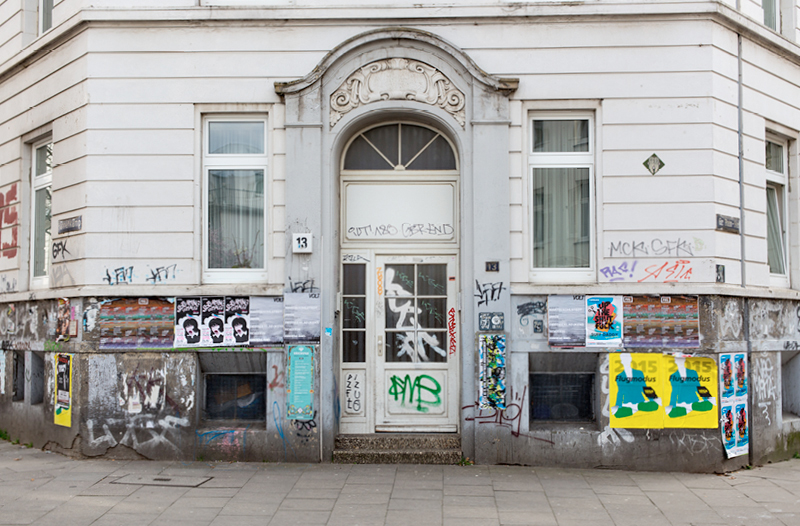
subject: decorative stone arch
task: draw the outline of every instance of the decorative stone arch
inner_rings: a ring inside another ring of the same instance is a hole
[[[460,273],[462,286],[461,342],[472,341],[478,326],[478,301],[471,301],[474,282],[509,282],[509,236],[497,234],[509,231],[509,127],[511,123],[508,96],[517,88],[518,80],[501,78],[485,73],[463,50],[439,37],[423,30],[399,27],[374,30],[357,35],[331,50],[309,74],[295,81],[275,83],[275,89],[285,100],[286,172],[286,250],[285,281],[290,291],[290,281],[313,279],[322,285],[322,327],[336,327],[339,244],[339,160],[345,145],[352,135],[372,123],[388,119],[416,121],[437,127],[453,142],[460,158]],[[323,336],[320,353],[320,413],[324,458],[329,458],[338,428],[335,390],[337,366],[334,362],[336,342]],[[474,353],[465,351],[461,357],[461,406],[472,404],[475,398]],[[310,254],[292,254],[290,247],[292,233],[312,232],[314,251]],[[461,420],[462,448],[468,456],[473,450],[472,422]],[[506,321],[511,319],[510,298],[506,289],[490,310],[504,313]],[[485,275],[485,261],[499,261],[500,271]]]

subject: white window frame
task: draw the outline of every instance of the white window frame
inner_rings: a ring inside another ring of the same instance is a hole
[[[50,30],[53,26],[53,13],[55,0],[37,0],[37,21],[39,36]],[[49,14],[49,25],[45,26],[45,14]]]
[[[595,193],[596,139],[596,120],[594,111],[532,111],[528,113],[526,150],[528,154],[527,173],[528,224],[529,232],[527,237],[530,281],[538,283],[588,283],[596,281],[596,248]],[[533,175],[533,168],[589,168],[589,266],[581,268],[534,268],[535,226]],[[588,152],[534,152],[534,120],[588,120],[589,148]]]
[[[45,274],[41,276],[35,276],[36,223],[37,212],[36,205],[36,191],[49,187],[51,190],[51,243],[52,241],[52,200],[53,196],[52,187],[52,159],[48,170],[40,174],[36,174],[37,166],[37,150],[53,143],[52,138],[49,137],[30,144],[31,161],[30,176],[31,193],[30,194],[30,208],[31,212],[30,219],[30,249],[29,253],[30,283],[30,289],[40,289],[49,288],[50,282],[49,280],[51,264],[50,257],[50,246],[45,247]]]
[[[765,151],[767,142],[771,142],[782,147],[782,158],[783,172],[766,169],[766,158],[765,162],[765,169],[766,187],[776,188],[782,231],[782,249],[784,261],[784,273],[780,274],[770,273],[770,286],[788,288],[790,284],[790,263],[788,230],[789,208],[788,195],[789,171],[789,141],[773,133],[767,132],[765,138]],[[768,210],[769,202],[765,201],[765,214]],[[767,196],[765,187],[765,200]],[[767,220],[764,225],[769,225]]]
[[[237,114],[216,113],[203,115],[202,151],[203,195],[202,247],[203,283],[246,283],[267,281],[269,262],[269,243],[268,218],[270,213],[269,198],[270,181],[268,163],[270,152],[269,143],[270,131],[267,113]],[[264,174],[264,217],[262,229],[263,233],[263,268],[255,269],[212,269],[208,268],[209,225],[208,202],[209,172],[213,169],[262,169]],[[217,122],[262,122],[264,127],[264,154],[208,154],[210,136],[210,123]]]

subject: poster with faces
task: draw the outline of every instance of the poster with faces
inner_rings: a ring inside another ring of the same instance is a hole
[[[202,313],[201,346],[220,346],[224,345],[225,305],[225,297],[202,297]]]
[[[177,297],[175,301],[175,316],[174,345],[176,348],[187,347],[195,347],[200,346],[201,338],[201,327],[202,323],[201,310],[201,297]]]
[[[250,297],[225,297],[225,345],[248,345],[250,342]]]

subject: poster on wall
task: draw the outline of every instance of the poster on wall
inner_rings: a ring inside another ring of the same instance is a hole
[[[623,296],[623,340],[625,348],[636,347],[673,347],[686,348],[699,347],[699,313],[697,296]]]
[[[287,404],[287,419],[308,420],[313,419],[314,411],[314,382],[315,378],[314,353],[314,346],[294,345],[288,347],[287,384],[286,388]]]
[[[680,353],[672,354],[642,353],[611,353],[609,357],[609,380],[610,428],[717,428],[719,424],[717,413],[718,401],[718,390],[715,358],[693,356]]]
[[[586,343],[586,335],[585,318],[586,312],[585,295],[549,295],[547,305],[548,344],[557,347],[584,347]]]
[[[664,356],[663,373],[666,377],[664,383],[664,399],[668,404],[665,408],[665,428],[717,428],[719,423],[717,410],[718,398],[717,368],[715,358],[699,357],[678,353]]]
[[[70,300],[67,298],[59,298],[58,301],[57,317],[56,332],[56,341],[68,341],[71,335],[72,315],[71,317]]]
[[[174,347],[178,348],[183,347],[196,347],[200,345],[202,320],[201,315],[201,297],[177,297],[175,300],[175,311],[174,318],[175,322],[174,333]]]
[[[171,348],[173,344],[174,304],[171,298],[118,298],[102,302],[96,315],[95,320],[100,329],[100,338],[99,345],[100,349],[158,349]]]
[[[250,297],[226,297],[224,314],[225,318],[225,330],[224,339],[226,345],[248,345],[250,342]]]
[[[662,428],[664,419],[661,376],[660,372],[663,355],[654,353],[611,353],[609,357],[609,376],[610,424],[611,428]]]
[[[284,298],[284,338],[286,342],[319,342],[321,335],[321,316],[320,297],[319,293],[285,293]]]
[[[506,390],[505,386],[506,366],[506,336],[501,334],[479,334],[479,408],[484,409],[506,409],[505,398]]]
[[[284,304],[283,297],[250,297],[250,343],[253,345],[262,345],[279,344],[283,343],[284,317]]]
[[[56,374],[55,391],[54,424],[66,427],[71,427],[72,373],[72,360],[73,356],[70,354],[61,354],[59,353],[55,355],[55,366]]]
[[[4,395],[5,393],[6,366],[6,353],[4,350],[0,350],[0,395]]]
[[[748,382],[747,353],[736,353],[734,354],[720,354],[719,359],[720,399],[723,444],[728,458],[749,454],[749,433]]]
[[[622,345],[623,327],[622,296],[586,296],[585,317],[586,347],[613,347]]]
[[[225,332],[225,297],[201,297],[201,308],[200,345],[210,347],[217,346],[221,346],[225,344],[225,340],[224,336]]]

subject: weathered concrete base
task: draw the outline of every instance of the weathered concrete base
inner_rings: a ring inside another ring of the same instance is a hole
[[[333,462],[345,464],[395,464],[399,463],[410,464],[457,464],[462,460],[461,441],[460,435],[456,434],[363,434],[361,435],[338,435],[335,442],[336,448],[333,453]]]

